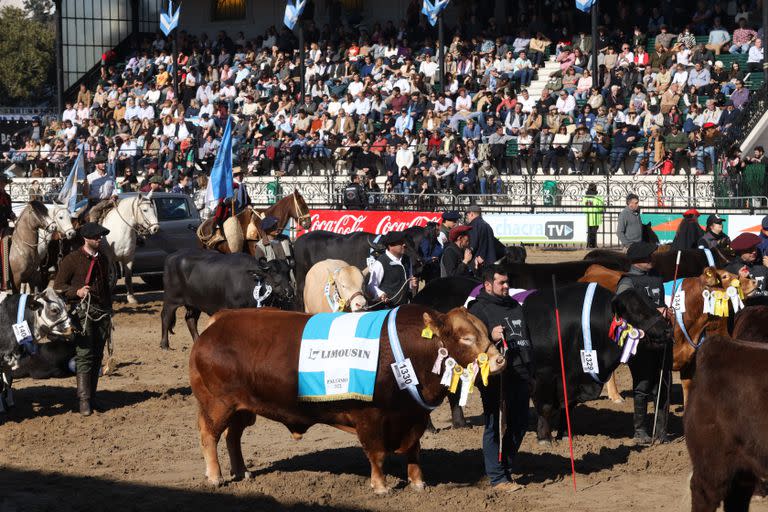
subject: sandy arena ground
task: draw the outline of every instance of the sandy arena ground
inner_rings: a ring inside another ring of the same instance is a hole
[[[215,489],[206,486],[196,424],[196,404],[189,387],[187,370],[191,341],[180,310],[176,336],[171,337],[172,351],[159,350],[161,293],[139,285],[141,305],[131,307],[122,302],[117,305],[115,347],[118,370],[102,380],[100,398],[110,410],[85,419],[75,412],[75,379],[40,381],[22,380],[15,384],[17,408],[0,423],[1,458],[0,511],[75,510],[281,510],[489,510],[594,512],[685,510],[685,491],[690,470],[679,411],[672,417],[671,430],[679,439],[668,445],[639,449],[631,441],[631,399],[617,406],[604,398],[577,408],[573,417],[578,492],[572,490],[567,440],[549,448],[539,446],[530,431],[519,454],[516,472],[527,488],[514,494],[496,494],[484,478],[481,453],[481,405],[477,394],[473,395],[467,411],[472,429],[450,430],[447,402],[432,417],[440,432],[424,435],[422,461],[428,488],[420,494],[405,487],[405,460],[393,455],[385,467],[394,490],[389,496],[375,497],[368,487],[369,465],[354,436],[326,426],[314,426],[300,442],[293,441],[284,426],[260,418],[242,437],[246,461],[256,478]],[[582,251],[530,253],[530,262],[557,261],[582,258]],[[628,398],[629,371],[620,368],[620,387]],[[224,473],[229,471],[223,439],[219,448]],[[755,498],[752,510],[768,512],[768,503]],[[673,398],[675,405],[682,402],[678,385]]]

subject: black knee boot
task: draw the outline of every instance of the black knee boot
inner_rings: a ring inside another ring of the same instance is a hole
[[[91,394],[91,373],[86,372],[84,373],[77,373],[76,379],[77,381],[77,394],[79,401],[79,413],[84,416],[89,416],[92,414],[92,410],[90,402]]]
[[[651,444],[651,438],[648,432],[646,423],[647,409],[647,398],[642,398],[634,397],[634,413],[633,417],[634,435],[633,439],[637,444],[646,445]]]

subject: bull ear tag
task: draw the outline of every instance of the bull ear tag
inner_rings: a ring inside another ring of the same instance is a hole
[[[421,333],[421,337],[424,338],[429,339],[433,338],[434,334],[434,333],[428,325],[426,326],[425,326]]]

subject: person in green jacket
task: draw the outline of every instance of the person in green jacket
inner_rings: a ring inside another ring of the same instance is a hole
[[[268,183],[266,187],[267,199],[267,203],[271,205],[274,204],[283,197],[283,191],[282,186],[280,183],[280,178],[283,174],[282,170],[276,172],[274,181]]]
[[[587,216],[588,235],[587,248],[597,248],[597,235],[598,229],[602,223],[603,219],[603,214],[605,206],[604,201],[598,194],[596,185],[593,183],[588,186],[582,202],[585,208],[585,212]]]

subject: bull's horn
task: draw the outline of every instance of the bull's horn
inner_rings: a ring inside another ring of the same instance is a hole
[[[375,243],[371,241],[370,236],[368,239],[367,237],[367,242],[371,249],[373,249],[375,251],[380,251],[383,247],[381,244]]]

